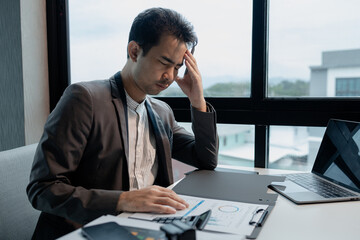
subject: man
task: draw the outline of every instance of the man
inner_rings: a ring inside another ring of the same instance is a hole
[[[201,169],[213,169],[217,166],[218,143],[215,110],[204,100],[201,76],[195,59],[186,46],[196,46],[197,39],[190,24],[174,11],[160,8],[153,8],[140,13],[135,19],[131,28],[127,50],[128,58],[123,69],[108,80],[87,82],[74,84],[68,87],[54,110],[49,116],[36,152],[27,190],[29,199],[34,207],[42,211],[33,238],[38,239],[49,239],[59,237],[104,214],[118,214],[123,211],[173,213],[177,210],[187,208],[188,204],[171,190],[166,188],[173,182],[171,157]],[[147,94],[155,95],[166,89],[175,80],[190,100],[194,136],[178,125],[171,109],[166,103],[147,96]],[[185,63],[188,73],[183,77],[177,77],[178,70]]]

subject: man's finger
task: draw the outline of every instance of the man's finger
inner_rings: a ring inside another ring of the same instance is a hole
[[[171,207],[166,205],[155,204],[150,207],[152,208],[149,208],[148,212],[152,212],[166,214],[174,214],[176,213],[176,209],[175,209]]]
[[[178,201],[176,201],[171,198],[165,197],[160,197],[162,198],[157,198],[155,201],[156,204],[165,205],[172,207],[178,210],[182,210],[187,208],[188,207],[184,204]]]
[[[167,197],[168,197],[184,205],[186,206],[184,207],[188,207],[190,205],[178,195],[172,190],[170,189],[164,188],[166,189],[168,193]]]

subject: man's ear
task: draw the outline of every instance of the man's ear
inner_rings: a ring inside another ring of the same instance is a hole
[[[128,52],[130,59],[134,62],[136,62],[138,57],[140,53],[140,46],[134,41],[130,41],[128,45]]]

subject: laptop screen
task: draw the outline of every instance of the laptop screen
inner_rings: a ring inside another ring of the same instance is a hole
[[[357,192],[360,192],[360,123],[340,120],[336,120],[330,119],[317,155],[312,171],[315,174],[322,176],[331,181],[351,189]]]

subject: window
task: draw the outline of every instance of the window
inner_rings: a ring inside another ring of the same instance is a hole
[[[225,165],[240,166],[254,166],[254,126],[250,125],[226,124],[217,124],[217,126],[219,137],[219,155],[218,160],[219,164]],[[181,122],[180,125],[184,127],[187,131],[192,132],[191,123],[185,122]]]
[[[355,0],[344,1],[336,0],[329,0],[325,2],[321,0],[290,1],[284,0],[269,0],[270,7],[269,24],[269,60],[268,83],[268,97],[325,97],[346,96],[360,96],[351,92],[347,95],[341,90],[341,94],[335,94],[335,84],[338,88],[338,84],[334,78],[350,76],[360,78],[360,32],[354,29],[360,29],[360,16],[358,12],[360,2]]]
[[[288,169],[306,171],[311,171],[315,159],[325,130],[323,127],[312,127],[274,126],[270,128],[269,164],[269,168]]]
[[[234,1],[224,3],[216,1],[195,1],[173,5],[168,1],[156,1],[156,4],[175,9],[181,13],[193,23],[200,39],[195,55],[199,58],[199,62],[205,84],[207,100],[216,108],[222,145],[220,151],[229,158],[232,145],[239,149],[244,146],[243,133],[228,135],[223,135],[221,124],[230,129],[234,126],[241,128],[249,128],[249,136],[253,140],[251,150],[242,150],[241,154],[249,152],[256,167],[265,167],[269,166],[295,169],[299,164],[286,165],[288,156],[295,155],[291,150],[275,159],[279,141],[284,149],[288,146],[280,141],[283,131],[290,131],[299,138],[293,141],[304,143],[309,149],[307,155],[291,161],[298,164],[305,158],[309,167],[317,146],[310,143],[320,140],[318,135],[312,135],[313,131],[322,131],[330,118],[360,121],[360,99],[351,91],[357,89],[357,80],[349,79],[360,79],[360,47],[359,16],[355,11],[360,7],[357,0],[344,1],[334,0],[330,1],[310,0],[290,3],[284,0],[264,0]],[[75,35],[70,37],[72,48],[72,77],[74,81],[107,78],[122,67],[125,54],[126,41],[120,43],[122,36],[106,35],[112,33],[118,33],[120,27],[128,30],[132,20],[141,10],[153,6],[149,1],[136,4],[132,1],[121,1],[121,9],[109,9],[101,20],[95,14],[108,6],[117,6],[118,1],[103,1],[95,10],[90,7],[98,1],[70,1],[81,6],[75,15],[85,21],[78,26],[70,24],[70,32],[77,28],[88,29],[84,39],[80,39],[81,30],[77,29]],[[47,5],[55,4],[54,8],[48,8],[49,68],[50,88],[50,95],[55,103],[64,89],[55,86],[60,83],[66,85],[69,79],[69,58],[66,54],[68,34],[66,30],[67,12],[62,10],[67,8],[68,0],[48,1]],[[113,47],[114,56],[105,56],[105,51],[95,44],[86,48],[89,55],[99,50],[101,57],[85,59],[76,57],[76,48],[81,49],[81,45],[92,43],[91,35],[105,39],[116,39],[116,44],[104,42]],[[189,103],[185,97],[176,96],[175,91],[161,98],[172,107],[178,122],[190,122]],[[98,67],[105,63],[104,69],[110,69],[104,72],[92,71],[93,67],[87,62],[106,58],[110,61],[96,62]],[[92,31],[92,25],[86,18],[88,12],[92,13],[91,18],[97,19],[95,24],[102,29],[102,35]],[[200,8],[202,19],[212,20],[211,24],[201,26],[197,18]],[[214,28],[214,36],[204,37],[201,29]],[[224,72],[231,72],[231,75],[212,82],[211,77],[217,75],[224,76]],[[200,59],[210,52],[217,55],[212,59]],[[86,65],[86,69],[78,73],[77,64]],[[51,16],[56,17],[60,23],[52,23]],[[122,10],[126,8],[133,17],[129,17]],[[234,51],[227,51],[225,45],[231,45]],[[209,87],[220,84],[219,88],[214,91]],[[233,53],[239,58],[226,62],[231,58]],[[201,8],[194,7],[198,2],[202,3]],[[251,79],[247,83],[239,79]],[[232,32],[227,32],[229,24]],[[115,21],[116,14],[120,20]],[[216,32],[224,30],[221,35]],[[116,31],[108,31],[112,27]],[[211,7],[217,8],[212,12]]]
[[[162,0],[142,1],[120,1],[108,0],[100,1],[78,0],[69,2],[70,53],[71,59],[71,81],[74,82],[108,78],[123,67],[126,61],[126,49],[130,27],[136,15],[147,8],[159,6],[176,10],[192,23],[199,39],[195,54],[203,79],[204,95],[210,97],[218,96],[229,97],[250,96],[251,37],[252,17],[252,2],[248,0],[244,1],[230,0],[226,2],[205,0],[199,1],[185,0],[178,2]],[[159,96],[174,97],[185,96],[175,82],[170,88],[162,92]],[[236,28],[233,27],[236,22]]]
[[[199,39],[195,54],[202,76],[205,97],[250,97],[250,91],[252,4],[250,0],[244,1],[230,0],[227,4],[217,1],[195,1],[185,0],[181,3],[169,1],[147,1],[140,5],[135,1],[100,1],[78,0],[69,2],[69,14],[71,79],[72,83],[97,79],[106,79],[123,67],[126,61],[126,48],[128,40],[128,34],[133,20],[139,12],[151,7],[158,6],[174,9],[186,17],[193,25]],[[220,139],[220,153],[219,160],[220,164],[245,165],[253,165],[254,153],[253,126],[245,125],[238,125],[220,124],[218,128]],[[175,83],[170,87],[156,97],[186,97]],[[191,131],[189,124],[181,123],[185,127]],[[233,23],[239,23],[235,29]],[[199,15],[200,8],[205,8]],[[237,143],[236,139],[241,139]]]
[[[336,96],[360,96],[360,78],[337,78],[336,81]]]
[[[355,9],[360,8],[360,3],[356,1],[349,1],[345,2],[334,0],[324,2],[319,0],[290,2],[285,0],[270,0],[269,5],[269,30],[268,97],[348,97],[360,96],[358,81],[360,77],[360,34],[353,30],[360,28],[360,17]],[[279,168],[303,170],[311,170],[324,129],[320,130],[316,128],[293,126],[271,126],[270,130],[269,151],[269,166],[273,168]]]

